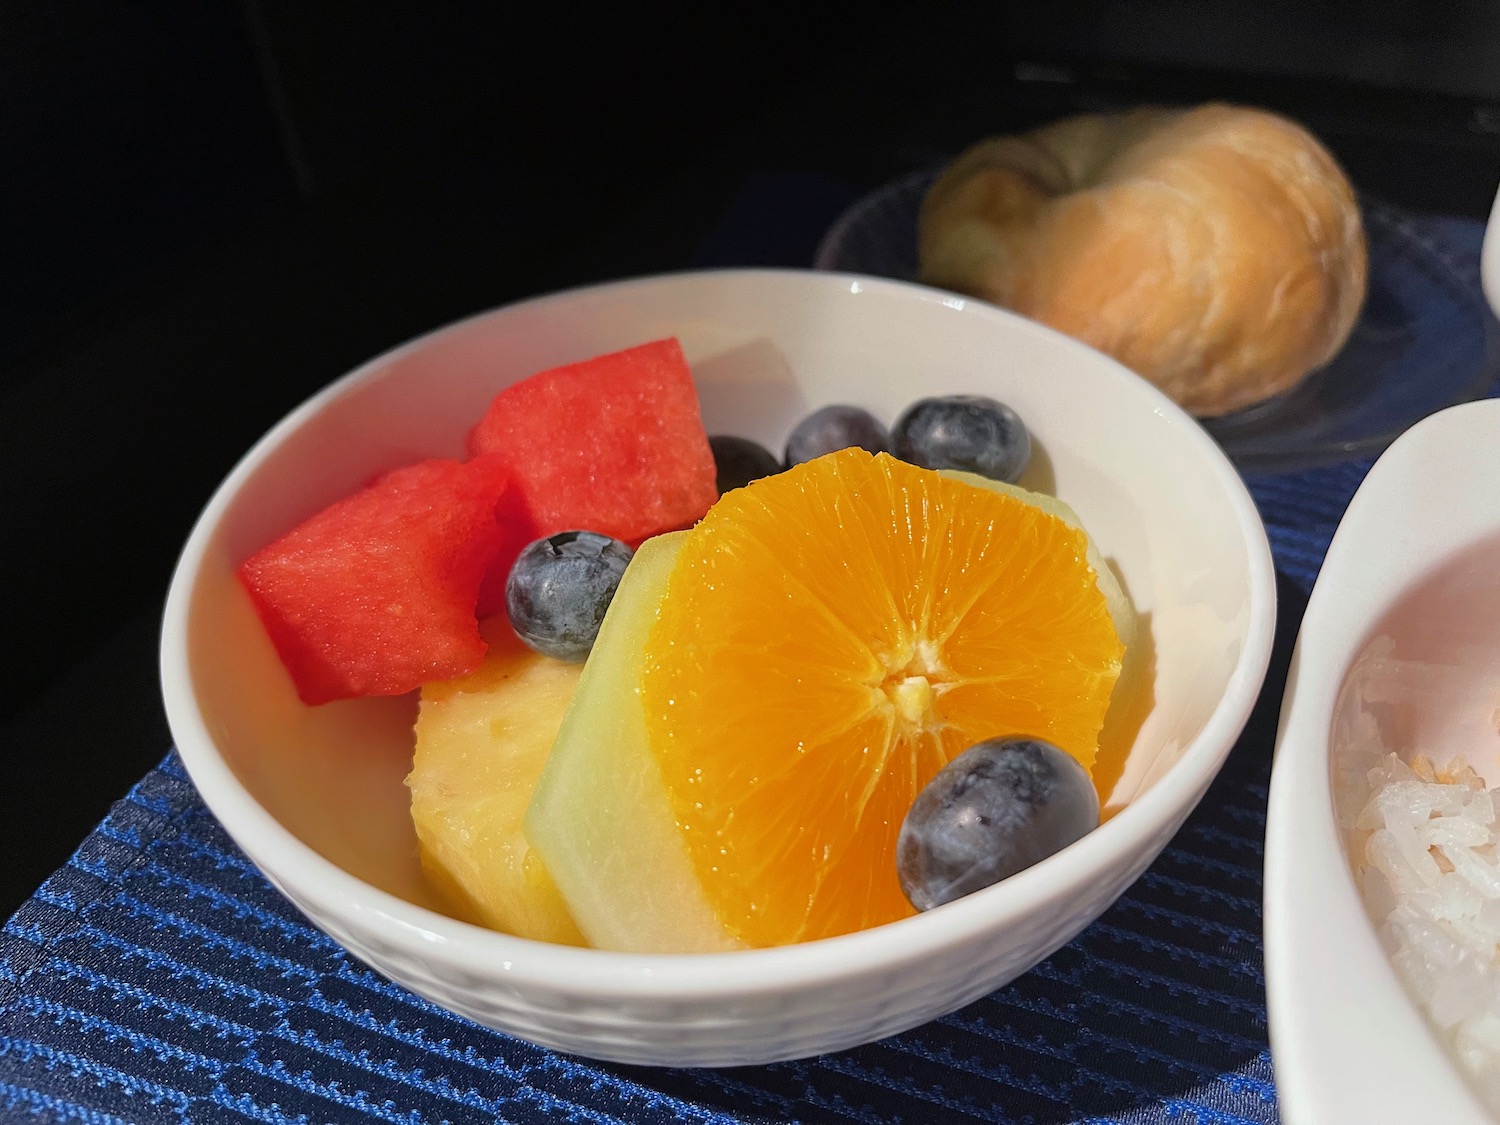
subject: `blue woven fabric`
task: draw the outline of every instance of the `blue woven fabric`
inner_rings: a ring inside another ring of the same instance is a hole
[[[1044,1123],[1115,1122],[1136,1125],[1261,1125],[1279,1120],[1267,1044],[1260,906],[1264,814],[1280,688],[1303,603],[1340,515],[1369,465],[1367,461],[1248,481],[1267,524],[1281,577],[1282,621],[1267,690],[1225,769],[1184,829],[1138,883],[1075,942],[1017,981],[947,1018],[864,1048],[794,1063],[724,1070],[659,1070],[596,1063],[540,1049],[452,1016],[383,979],[309,926],[251,867],[204,808],[173,753],[142,781],[0,933],[0,1119],[86,1122],[632,1122]],[[1479,225],[1435,220],[1431,229],[1463,262],[1477,261]]]

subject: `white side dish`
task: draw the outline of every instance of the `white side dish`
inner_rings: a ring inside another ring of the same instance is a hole
[[[1500,998],[1476,993],[1494,973],[1457,953],[1458,945],[1430,920],[1439,915],[1454,934],[1500,920],[1500,905],[1487,907],[1489,856],[1459,854],[1469,847],[1483,849],[1489,794],[1417,786],[1390,754],[1407,763],[1423,756],[1439,769],[1462,758],[1492,785],[1500,781],[1500,737],[1494,725],[1500,664],[1500,400],[1456,406],[1420,422],[1395,443],[1371,470],[1340,524],[1307,607],[1288,679],[1271,786],[1266,848],[1265,933],[1271,1044],[1283,1119],[1289,1125],[1323,1125],[1328,1122],[1477,1124],[1494,1120],[1455,1060],[1489,1034],[1487,1012],[1500,1014]],[[1453,855],[1440,860],[1424,846],[1434,842]],[[1442,879],[1461,866],[1469,879]],[[1391,886],[1418,893],[1397,900]]]

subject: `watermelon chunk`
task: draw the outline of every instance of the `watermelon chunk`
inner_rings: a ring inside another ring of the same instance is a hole
[[[716,472],[689,366],[676,339],[668,338],[539,373],[500,392],[469,436],[470,453],[502,456],[538,536],[584,528],[632,543],[662,532],[690,526],[717,500]]]
[[[303,702],[314,704],[358,696],[403,694],[431,681],[467,674],[479,666],[486,650],[475,619],[479,587],[506,538],[496,513],[509,485],[503,458],[481,457],[470,461],[430,460],[386,474],[366,488],[326,508],[244,562],[238,573]]]
[[[520,552],[533,541],[543,536],[532,520],[516,488],[512,487],[507,489],[496,510],[496,516],[501,530],[500,545],[480,587],[476,609],[477,618],[482,619],[505,610],[505,589],[509,574]],[[483,455],[492,458],[496,455]]]

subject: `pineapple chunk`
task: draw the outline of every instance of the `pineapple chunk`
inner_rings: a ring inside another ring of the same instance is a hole
[[[412,795],[411,809],[423,866],[434,887],[447,898],[455,914],[471,922],[531,939],[578,945],[586,944],[540,857],[527,845],[521,822],[582,670],[529,650],[513,635],[503,617],[485,631],[490,648],[481,667],[467,677],[429,684],[422,689],[413,769],[406,780]]]

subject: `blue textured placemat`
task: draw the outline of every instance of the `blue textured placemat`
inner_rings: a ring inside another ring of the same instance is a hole
[[[173,753],[145,778],[0,933],[0,1119],[93,1122],[869,1122],[1187,1123],[1237,1125],[1278,1121],[1266,1035],[1260,901],[1264,812],[1280,689],[1301,609],[1337,521],[1369,465],[1368,461],[1249,481],[1267,525],[1280,574],[1281,624],[1267,689],[1224,771],[1177,838],[1133,888],[1075,942],[1011,985],[949,1017],[879,1043],[807,1061],[729,1070],[662,1070],[593,1063],[531,1046],[450,1015],[384,980],[309,926],[252,868],[205,810]],[[1462,263],[1478,262],[1479,224],[1434,219],[1430,230]]]

